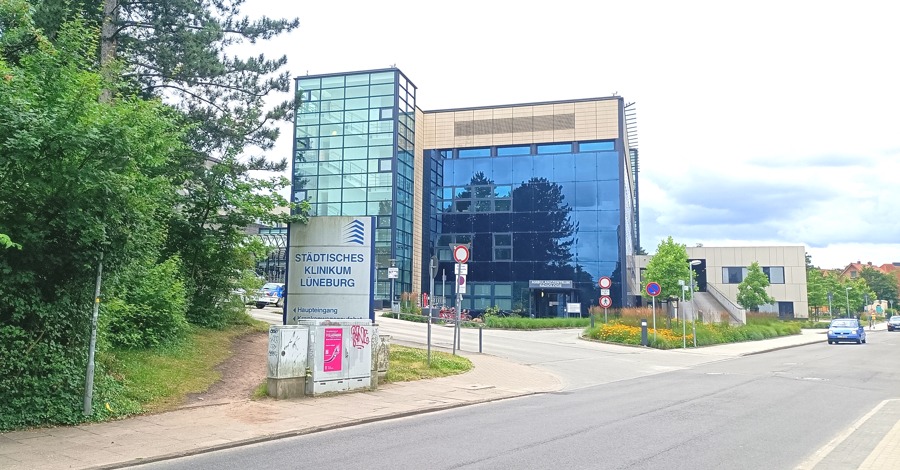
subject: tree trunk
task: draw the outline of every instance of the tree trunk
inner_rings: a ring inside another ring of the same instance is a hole
[[[112,84],[114,81],[114,71],[112,65],[116,57],[116,37],[115,28],[117,16],[118,0],[104,0],[103,13],[100,42],[100,60],[101,74],[105,82],[105,86],[100,95],[100,102],[109,102],[112,97]]]

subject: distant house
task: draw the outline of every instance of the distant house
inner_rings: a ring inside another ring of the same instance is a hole
[[[843,270],[840,275],[842,278],[849,279],[855,279],[861,277],[862,269],[869,268],[879,272],[891,275],[895,278],[899,288],[900,286],[900,262],[887,263],[879,266],[875,265],[871,262],[868,262],[864,264],[859,261],[848,264]]]

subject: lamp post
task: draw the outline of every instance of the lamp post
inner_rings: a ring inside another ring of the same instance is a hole
[[[845,293],[846,298],[847,314],[848,319],[850,316],[849,297],[849,292],[851,289],[851,287],[847,287]]]
[[[681,285],[682,295],[682,311],[683,341],[683,349],[687,348],[686,347],[686,316],[687,310],[685,306],[685,292],[688,288],[684,280],[678,280],[680,287]]]
[[[694,279],[693,266],[701,265],[701,261],[697,260],[693,260],[689,262],[690,271],[689,269],[690,283],[692,320],[693,336],[693,347],[697,348],[696,331],[696,309],[694,301],[694,288],[693,277]]]

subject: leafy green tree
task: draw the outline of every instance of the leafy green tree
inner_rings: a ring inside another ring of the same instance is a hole
[[[897,278],[889,274],[884,273],[868,266],[865,266],[860,274],[875,295],[870,297],[870,301],[879,300],[887,300],[897,304],[898,298],[898,291]]]
[[[666,240],[661,241],[656,252],[648,263],[645,273],[645,282],[657,282],[661,288],[660,298],[681,298],[682,288],[678,281],[682,280],[689,284],[693,272],[689,266],[686,245],[676,243],[670,235]],[[643,289],[642,294],[645,298],[650,299]],[[688,292],[685,298],[689,299],[692,293]]]
[[[52,43],[30,21],[28,3],[12,0],[0,3],[0,117],[0,229],[23,248],[0,251],[0,366],[0,429],[29,425],[80,422],[87,345],[96,266],[100,253],[104,252],[104,268],[113,278],[132,262],[132,252],[152,251],[162,238],[165,226],[159,222],[160,214],[170,211],[174,187],[159,174],[181,147],[181,137],[168,110],[158,103],[125,97],[103,104],[98,99],[105,85],[94,67],[93,49],[96,41],[81,21],[63,25]],[[107,379],[100,369],[95,398],[108,399]]]
[[[816,320],[819,318],[820,310],[823,307],[828,306],[828,287],[826,283],[825,278],[821,270],[815,267],[809,267],[809,263],[807,263],[807,297],[809,307],[813,309],[813,315]]]
[[[768,295],[766,288],[770,284],[768,278],[760,267],[758,262],[753,262],[748,269],[747,275],[743,281],[738,285],[737,303],[743,308],[753,311],[757,311],[761,305],[767,304],[775,302],[775,299]]]

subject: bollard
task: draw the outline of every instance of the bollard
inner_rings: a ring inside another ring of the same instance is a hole
[[[590,315],[590,328],[594,328],[594,315],[592,312]]]
[[[478,354],[481,354],[481,344],[482,338],[484,334],[484,325],[478,325]]]
[[[641,322],[641,345],[644,346],[648,346],[648,331],[647,326],[648,324],[646,319],[642,319]]]

